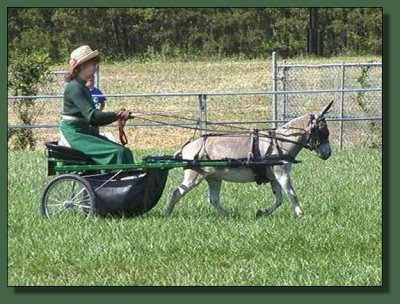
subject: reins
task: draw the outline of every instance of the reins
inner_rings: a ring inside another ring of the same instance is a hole
[[[200,127],[200,121],[198,120],[178,115],[160,112],[146,112],[136,116],[136,117],[142,120],[166,126],[178,127],[184,129],[195,130],[191,140],[195,137],[196,132],[202,131],[209,132],[214,130],[207,129]],[[303,148],[310,150],[316,149],[310,144],[311,136],[311,132],[304,129],[299,129],[299,131],[307,132],[310,136],[306,144],[301,143],[288,139],[286,135],[280,134],[282,136],[277,136],[276,129],[270,128],[263,129],[257,129],[259,137],[270,138],[272,146],[278,146],[278,141],[282,142],[286,142],[301,146]],[[254,129],[250,129],[227,124],[226,126],[235,130],[220,130],[222,131],[215,130],[215,133],[208,133],[200,136],[236,136],[245,135],[253,132]],[[179,125],[155,119],[148,118],[148,116],[170,117],[183,120],[196,122],[196,126],[191,126]],[[125,146],[128,142],[127,136],[124,131],[124,127],[126,122],[122,119],[118,119],[117,123],[119,132],[120,143]],[[207,122],[207,125],[215,125],[218,123]],[[273,143],[275,140],[276,144]]]
[[[124,129],[126,122],[123,118],[118,118],[117,123],[118,130],[119,134],[119,137],[121,144],[125,146],[128,142],[128,140],[125,132]]]

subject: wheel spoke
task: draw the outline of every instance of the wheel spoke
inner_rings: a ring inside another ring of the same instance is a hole
[[[54,199],[56,198],[49,197],[48,199],[52,201],[60,204],[64,204],[64,202],[60,200]]]
[[[73,201],[84,191],[85,191],[85,190],[84,186],[73,198],[70,199]]]
[[[57,187],[57,184],[53,189],[54,194],[57,198],[61,198],[63,197],[63,193],[60,191],[63,189],[59,189],[62,187]]]
[[[67,209],[65,208],[57,208],[55,211],[51,212],[53,216],[58,214],[61,213],[65,212]]]
[[[90,198],[88,195],[87,198],[83,198],[74,202],[73,205],[79,206],[82,205],[86,205],[90,202]]]
[[[88,205],[80,205],[76,207],[78,207],[79,208],[86,209],[90,209],[92,208]]]
[[[70,196],[73,196],[74,194],[75,187],[76,183],[77,182],[73,181],[71,187],[71,193],[70,191],[71,195]],[[70,198],[72,197],[68,197]]]
[[[87,194],[85,194],[85,195],[81,197],[78,197],[74,200],[74,204],[82,202],[88,200],[90,200],[90,196]]]
[[[47,204],[47,207],[61,207],[65,205],[62,203],[60,204]]]

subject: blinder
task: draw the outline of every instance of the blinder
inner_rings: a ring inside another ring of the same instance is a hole
[[[321,142],[327,141],[329,137],[329,131],[327,127],[325,126],[321,127],[318,127],[317,132],[318,130],[318,137]]]
[[[310,136],[307,143],[306,148],[310,150],[314,150],[324,143],[326,143],[329,139],[329,131],[326,122],[324,118],[320,119],[315,119],[314,114],[313,116],[312,114],[311,119],[312,124],[310,132]]]

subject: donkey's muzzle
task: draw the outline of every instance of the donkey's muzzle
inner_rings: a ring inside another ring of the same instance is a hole
[[[316,149],[316,152],[319,158],[324,159],[322,160],[327,160],[331,155],[331,149],[329,141],[327,141],[323,143]]]

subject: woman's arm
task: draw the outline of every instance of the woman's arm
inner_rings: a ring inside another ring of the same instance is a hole
[[[84,87],[76,86],[69,90],[69,98],[73,101],[74,105],[78,108],[83,117],[93,126],[101,126],[109,124],[117,120],[117,113],[113,112],[102,112],[92,106],[90,100],[88,100],[89,96],[86,92]]]

